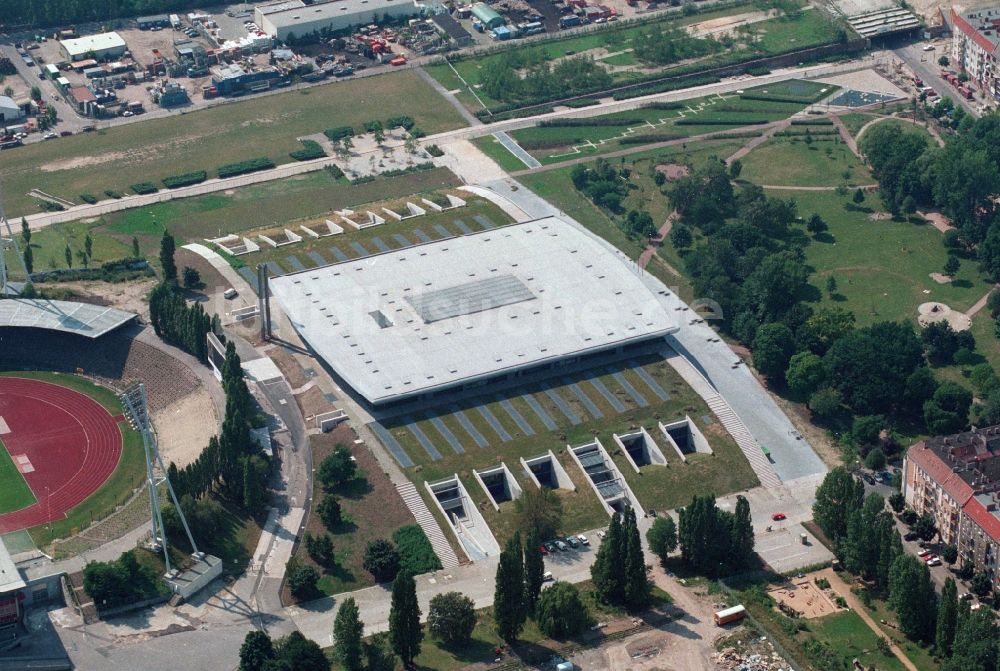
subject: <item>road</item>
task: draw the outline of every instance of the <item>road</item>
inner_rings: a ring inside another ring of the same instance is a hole
[[[944,56],[950,57],[950,52],[947,46],[948,42],[941,42],[934,51],[922,51],[928,42],[920,42],[894,48],[892,53],[918,76],[928,86],[932,88],[942,97],[947,96],[969,113],[976,117],[981,114],[976,101],[969,101],[962,97],[954,87],[940,76],[941,67],[937,62],[939,57]],[[916,94],[911,83],[910,92]]]
[[[37,66],[29,67],[24,62],[14,46],[10,45],[0,44],[0,55],[8,57],[29,87],[37,86],[41,89],[45,102],[54,105],[58,112],[58,131],[68,130],[75,133],[80,131],[84,125],[92,124],[93,121],[80,116],[72,106],[64,100],[51,80],[43,79],[39,76]],[[29,136],[25,142],[43,141],[41,135],[37,133]]]

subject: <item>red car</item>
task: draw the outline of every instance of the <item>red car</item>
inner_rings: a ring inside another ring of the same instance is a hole
[[[547,555],[548,551],[544,545],[544,544],[539,546],[540,553],[543,555]]]
[[[774,521],[781,521],[786,519],[786,515],[784,513],[780,512],[776,512],[771,515],[771,519]]]

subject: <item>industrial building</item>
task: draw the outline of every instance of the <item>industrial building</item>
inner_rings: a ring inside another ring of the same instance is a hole
[[[951,18],[953,33],[951,62],[953,66],[966,73],[972,81],[976,83],[981,90],[995,98],[1000,98],[1000,87],[998,81],[997,51],[1000,46],[1000,8],[992,8],[960,13],[952,9]]]
[[[7,96],[0,96],[0,126],[8,125],[12,122],[18,121],[24,116],[23,111],[17,103],[11,98]]]
[[[958,550],[958,565],[973,564],[976,573],[987,574],[994,589],[1000,589],[1000,572],[997,565],[1000,554],[1000,425],[953,435],[929,438],[909,448],[904,461],[902,491],[908,505],[919,515],[933,516],[942,543],[956,546]]]
[[[117,59],[127,52],[127,44],[115,31],[78,38],[60,41],[61,50],[68,59],[75,62],[83,59],[106,60]]]
[[[555,217],[549,217],[270,279],[271,293],[310,346],[351,388],[376,407],[414,398],[427,399],[441,392],[473,388],[526,375],[553,374],[589,355],[630,350],[677,331],[674,315],[665,309],[661,297],[648,288],[625,260],[585,233]]]
[[[166,28],[171,26],[171,18],[167,15],[156,15],[152,16],[145,16],[136,18],[139,29],[144,30],[149,30],[155,28]]]
[[[268,89],[281,77],[281,73],[271,68],[253,71],[249,71],[236,64],[229,64],[212,69],[212,84],[216,89],[219,96],[238,95],[248,92],[254,92]]]
[[[497,28],[503,26],[505,22],[502,16],[485,3],[479,2],[472,6],[471,12],[473,17],[479,21],[483,25],[486,30],[492,30]]]
[[[267,34],[283,42],[291,36],[301,36],[313,33],[342,31],[357,25],[364,25],[415,16],[421,12],[414,0],[335,0],[307,5],[301,0],[282,0],[277,2],[256,6],[255,11],[256,24]]]

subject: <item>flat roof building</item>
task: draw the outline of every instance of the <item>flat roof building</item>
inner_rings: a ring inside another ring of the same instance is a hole
[[[124,40],[115,32],[109,32],[73,39],[61,40],[60,45],[64,55],[72,61],[82,60],[86,58],[92,58],[98,60],[108,60],[120,57],[127,51],[127,46]]]
[[[364,25],[386,20],[418,15],[419,9],[414,0],[335,0],[307,5],[301,0],[282,0],[277,2],[260,5],[255,8],[255,21],[265,33],[279,40],[287,40],[290,35],[299,37],[316,32],[336,32],[357,25]]]
[[[170,17],[167,15],[155,15],[151,16],[143,16],[136,19],[138,27],[142,30],[146,30],[157,27],[163,28],[170,27],[171,23]]]
[[[472,15],[481,22],[486,29],[494,29],[498,27],[503,26],[505,22],[502,16],[494,10],[488,5],[482,2],[478,2],[472,6]]]
[[[553,216],[270,279],[271,291],[300,334],[343,380],[372,405],[382,405],[451,390],[470,388],[522,374],[529,369],[557,368],[587,355],[617,349],[663,337],[677,330],[675,319],[627,263],[586,234]]]

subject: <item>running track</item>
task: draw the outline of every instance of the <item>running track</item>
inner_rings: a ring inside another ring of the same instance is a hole
[[[5,533],[64,518],[67,511],[77,506],[98,489],[116,469],[122,452],[122,436],[117,424],[121,417],[115,418],[100,404],[83,394],[55,384],[24,378],[0,377],[0,415],[11,431],[0,436],[12,458],[25,454],[34,470],[23,474],[36,499],[36,503],[26,508],[0,516],[0,533]]]

